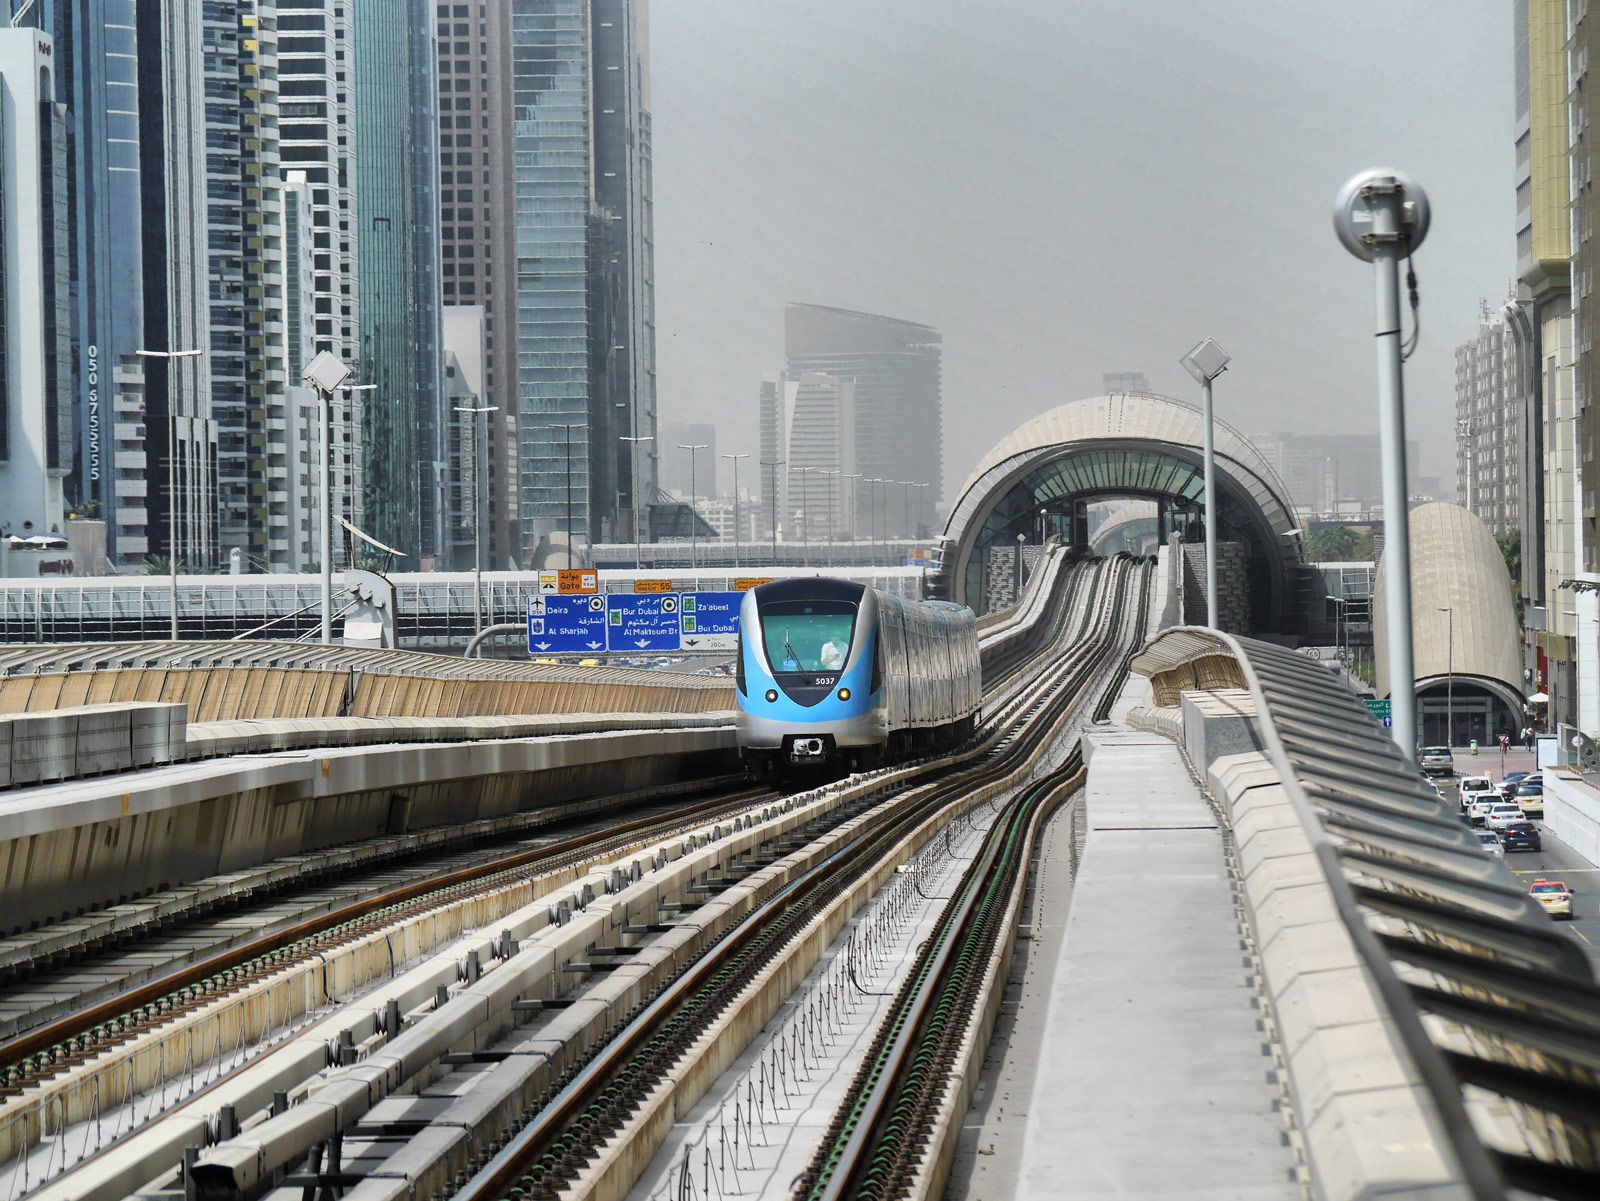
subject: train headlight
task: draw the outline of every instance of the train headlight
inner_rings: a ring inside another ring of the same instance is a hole
[[[840,688],[837,694],[839,701],[848,701],[851,696],[850,688]]]
[[[778,698],[778,692],[774,689],[768,689],[765,693],[765,699],[770,703],[776,702]]]

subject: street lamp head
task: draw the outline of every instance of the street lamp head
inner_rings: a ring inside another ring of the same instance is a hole
[[[331,393],[341,387],[352,374],[351,369],[341,360],[330,352],[321,350],[308,364],[302,374],[302,379],[325,393]]]
[[[1213,380],[1227,369],[1231,357],[1214,339],[1208,338],[1199,343],[1180,359],[1180,362],[1196,381],[1203,385]]]
[[[1376,241],[1372,233],[1376,210],[1398,195],[1400,209],[1397,232],[1402,254],[1409,254],[1421,245],[1429,229],[1430,209],[1426,193],[1408,174],[1389,168],[1371,168],[1355,174],[1342,186],[1335,201],[1333,221],[1338,239],[1353,256],[1368,262],[1374,261]]]

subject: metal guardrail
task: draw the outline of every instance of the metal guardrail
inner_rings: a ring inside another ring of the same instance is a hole
[[[1353,694],[1328,670],[1285,648],[1205,629],[1181,627],[1155,638],[1134,660],[1134,669],[1153,676],[1221,655],[1231,658],[1257,706],[1261,736],[1323,869],[1342,921],[1372,974],[1475,1198],[1504,1201],[1507,1186],[1574,1201],[1600,1196],[1600,993],[1588,957],[1570,935],[1558,929],[1502,864],[1485,856],[1448,806],[1406,760]],[[1470,1087],[1497,1096],[1519,1119],[1528,1151],[1487,1146],[1468,1117],[1463,1091]]]

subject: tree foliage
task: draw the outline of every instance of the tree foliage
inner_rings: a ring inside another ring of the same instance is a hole
[[[1348,562],[1371,561],[1373,553],[1374,540],[1372,532],[1345,526],[1329,526],[1313,532],[1306,537],[1305,543],[1308,560],[1315,562]]]

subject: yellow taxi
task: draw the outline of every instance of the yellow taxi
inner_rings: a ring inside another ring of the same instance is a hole
[[[1563,882],[1538,879],[1531,884],[1530,894],[1545,910],[1553,918],[1564,918],[1571,921],[1573,915],[1573,894]]]

